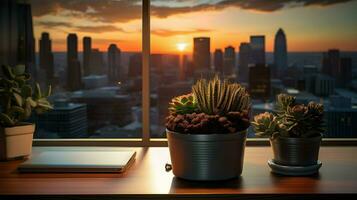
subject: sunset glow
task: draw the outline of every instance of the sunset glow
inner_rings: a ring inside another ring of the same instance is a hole
[[[177,46],[177,49],[181,52],[185,51],[185,50],[187,46],[187,44],[185,43],[179,43],[175,46]]]
[[[254,1],[249,1],[245,4],[233,1],[217,0],[212,1],[204,0],[187,0],[179,1],[173,0],[161,1],[152,1],[151,32],[151,49],[153,53],[174,53],[178,51],[192,52],[192,43],[193,37],[211,37],[211,51],[231,45],[237,48],[241,42],[247,42],[250,35],[266,35],[266,51],[273,51],[274,34],[279,28],[283,28],[287,34],[288,46],[288,51],[323,51],[329,48],[338,48],[344,51],[357,51],[357,28],[355,19],[357,19],[357,1],[336,1],[330,4],[323,4],[323,1],[315,1],[311,4],[294,4],[295,1],[287,1],[286,5],[282,6],[274,1],[266,1],[260,4],[255,4]],[[66,37],[68,33],[76,33],[80,41],[85,35],[93,38],[93,47],[98,48],[102,51],[107,51],[108,45],[114,42],[121,49],[125,51],[141,51],[141,5],[130,0],[114,1],[110,0],[81,2],[81,4],[74,1],[70,4],[59,2],[53,5],[42,6],[37,0],[31,0],[34,17],[34,29],[37,40],[43,31],[48,31],[53,41],[53,51],[66,51]],[[82,51],[81,42],[79,42],[79,50]]]

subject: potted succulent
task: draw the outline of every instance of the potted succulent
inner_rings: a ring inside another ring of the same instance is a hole
[[[288,175],[302,175],[315,173],[322,164],[318,161],[318,157],[322,135],[325,130],[323,116],[324,109],[322,104],[311,102],[306,105],[296,103],[295,97],[284,94],[277,95],[276,110],[274,113],[270,113],[266,112],[255,116],[252,125],[257,137],[269,137],[274,156],[273,160],[269,161],[268,163],[273,170],[275,172]]]
[[[227,80],[222,80],[217,76],[210,80],[202,79],[197,81],[192,88],[192,93],[185,95],[173,98],[169,106],[170,113],[166,120],[167,136],[172,165],[172,169],[175,176],[186,179],[193,180],[223,180],[237,177],[241,175],[242,170],[247,129],[250,125],[249,116],[251,105],[250,97],[245,88],[236,83],[231,83]]]
[[[0,78],[0,143],[0,160],[5,160],[27,156],[31,154],[33,134],[35,129],[35,125],[30,123],[24,122],[30,117],[33,109],[38,113],[44,112],[52,108],[51,104],[47,101],[47,97],[51,94],[51,88],[50,86],[46,94],[42,94],[42,93],[38,83],[34,89],[32,89],[30,82],[30,75],[25,72],[25,66],[20,65],[15,67],[2,66],[2,75]]]

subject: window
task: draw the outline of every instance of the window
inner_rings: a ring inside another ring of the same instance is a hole
[[[336,1],[329,3],[325,1],[286,1],[282,3],[277,1],[235,1],[217,0],[211,1],[205,0],[185,1],[170,0],[166,1],[151,1],[151,76],[153,80],[151,87],[151,95],[156,105],[152,105],[151,126],[153,130],[151,137],[165,137],[165,117],[167,113],[167,104],[171,98],[189,92],[195,79],[207,74],[218,73],[222,76],[233,81],[238,81],[248,89],[253,99],[252,116],[259,113],[272,110],[276,95],[282,92],[296,96],[298,102],[305,103],[313,100],[324,104],[326,112],[325,116],[328,127],[324,137],[339,138],[352,138],[357,136],[357,86],[357,43],[355,23],[357,3],[352,1]],[[249,129],[249,137],[254,137],[253,129]]]
[[[337,138],[356,138],[357,122],[357,31],[355,24],[357,3],[353,1],[334,1],[330,3],[323,1],[305,2],[287,1],[283,3],[274,1],[266,1],[259,3],[251,1],[201,0],[150,0],[146,0],[50,1],[30,0],[26,3],[6,0],[1,8],[4,17],[1,22],[1,63],[13,65],[24,64],[35,79],[43,87],[51,84],[53,88],[51,99],[55,109],[44,115],[30,118],[37,123],[36,139],[96,139],[111,138],[122,139],[137,138],[146,141],[150,139],[165,138],[165,121],[168,103],[172,97],[190,92],[191,86],[197,78],[218,73],[223,77],[234,81],[238,81],[248,89],[253,99],[252,115],[271,110],[276,94],[283,92],[295,95],[299,102],[318,101],[325,105],[327,126],[326,137]],[[249,137],[254,137],[253,131],[249,129]]]
[[[27,3],[16,3],[16,1],[8,1],[6,7],[10,24],[17,24],[17,30],[8,30],[19,37],[18,44],[19,48],[24,48],[26,54],[20,58],[22,49],[18,49],[18,59],[5,64],[25,64],[30,71],[34,80],[44,88],[51,84],[53,93],[49,99],[54,106],[53,110],[42,115],[33,115],[30,121],[34,121],[37,126],[35,137],[48,139],[61,138],[142,138],[141,105],[141,22],[141,5],[140,1],[83,1],[44,1],[32,0]],[[13,37],[9,33],[8,37]],[[8,55],[12,57],[17,55]]]

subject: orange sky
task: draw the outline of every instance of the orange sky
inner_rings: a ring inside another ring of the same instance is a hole
[[[327,7],[297,7],[270,12],[260,12],[233,7],[228,7],[221,10],[209,10],[189,12],[184,12],[163,17],[151,16],[151,49],[153,53],[178,53],[177,43],[187,43],[186,53],[191,53],[193,37],[207,36],[211,38],[211,51],[231,45],[237,49],[241,42],[249,42],[249,35],[266,35],[266,51],[272,51],[275,32],[281,27],[286,32],[289,51],[325,51],[330,48],[338,48],[345,51],[357,51],[357,27],[355,19],[357,19],[357,1],[348,3],[332,5]],[[92,48],[98,48],[102,51],[106,51],[110,43],[115,43],[124,51],[141,51],[141,19],[131,19],[124,21],[117,20],[112,22],[94,21],[85,17],[71,16],[66,9],[60,9],[56,12],[34,17],[34,29],[37,40],[43,31],[49,32],[53,42],[53,51],[66,51],[66,37],[68,33],[76,32],[79,39],[79,51],[82,51],[82,37],[87,36],[92,37]]]

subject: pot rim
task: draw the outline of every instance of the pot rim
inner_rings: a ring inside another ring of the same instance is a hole
[[[247,129],[233,133],[217,134],[186,134],[178,132],[172,131],[166,128],[166,132],[167,134],[171,134],[176,138],[193,141],[229,141],[242,138],[246,138],[247,134]]]
[[[275,138],[271,138],[270,136],[269,140],[272,141],[277,141],[281,140],[279,141],[294,142],[303,142],[320,141],[322,140],[322,136],[321,135],[319,136],[305,138],[301,138],[287,137],[283,137],[279,136]]]

